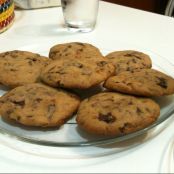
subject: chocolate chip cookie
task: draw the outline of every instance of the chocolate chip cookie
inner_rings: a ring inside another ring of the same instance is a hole
[[[0,98],[0,113],[2,117],[14,120],[17,122],[27,126],[50,127],[58,127],[65,123],[71,117],[78,107],[80,102],[78,97],[73,94],[67,92],[62,90],[56,89],[37,83],[33,84],[29,84],[15,88]]]
[[[171,77],[163,73],[153,69],[143,69],[138,71],[132,72],[124,72],[110,78],[105,82],[104,87],[105,87],[111,90],[118,91],[124,93],[142,96],[158,96],[169,95],[174,93],[174,79]]]
[[[131,133],[147,127],[155,122],[160,114],[160,109],[158,105],[153,100],[144,98],[140,98],[116,93],[108,92],[104,92],[106,93],[101,93],[91,97],[91,98],[85,100],[81,103],[78,111],[76,120],[80,128],[81,128],[89,133],[98,135],[113,136],[118,136]]]
[[[41,56],[38,54],[33,53],[25,51],[21,51],[15,50],[16,51],[12,51],[1,53],[0,54],[0,83],[6,86],[13,87],[15,87],[26,84],[33,83],[40,81],[40,77],[41,69],[48,63],[49,59]]]
[[[53,46],[50,50],[49,57],[54,60],[61,59],[67,59],[78,58],[76,59],[83,58],[90,58],[101,57],[102,55],[99,49],[92,45],[87,43],[76,42],[73,42],[69,43],[60,44]]]
[[[124,71],[129,71],[141,69],[148,69],[152,67],[152,63],[150,57],[147,55],[141,52],[130,50],[127,50],[123,51],[116,51],[109,54],[106,57],[109,61],[115,65],[115,74],[117,74]]]
[[[41,74],[42,81],[49,85],[55,87],[60,87],[74,89],[87,89],[89,88],[97,85],[104,81],[114,73],[114,66],[110,63],[109,63],[103,58],[101,58],[97,60],[96,61],[83,59],[62,59],[53,61],[47,66],[44,69]]]

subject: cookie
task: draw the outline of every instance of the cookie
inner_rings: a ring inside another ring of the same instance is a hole
[[[67,92],[62,90],[56,89],[37,83],[33,84],[29,84],[15,88],[0,98],[0,113],[2,117],[14,120],[17,122],[27,126],[48,127],[58,127],[65,123],[71,117],[78,107],[80,102],[78,97],[73,94]]]
[[[90,98],[85,100],[81,103],[78,111],[76,120],[80,128],[81,128],[89,133],[98,135],[111,136],[119,136],[137,131],[147,127],[155,122],[160,114],[160,109],[158,105],[153,100],[144,98],[140,98],[126,95],[122,94],[109,92],[100,93]]]
[[[83,58],[90,58],[101,57],[102,55],[99,49],[92,45],[87,43],[76,42],[72,42],[70,43],[60,44],[53,46],[50,50],[49,57],[54,60],[61,59],[67,59],[78,58],[76,59]]]
[[[0,54],[0,83],[6,86],[12,87],[12,88],[26,84],[33,83],[40,81],[40,74],[43,67],[48,63],[49,59],[41,56],[38,54],[33,53],[25,51],[20,51],[14,50],[16,51],[12,51],[1,53]]]
[[[124,72],[110,78],[105,82],[104,87],[105,87],[111,90],[118,91],[124,93],[136,95],[145,96],[160,96],[169,95],[174,93],[174,79],[171,77],[163,73],[153,69],[143,69],[138,71],[132,72]]]
[[[114,73],[114,66],[110,63],[106,62],[104,58],[100,58],[99,60],[94,62],[93,60],[77,59],[63,59],[57,60],[50,62],[48,66],[45,67],[41,74],[42,81],[47,84],[54,87],[60,87],[74,89],[87,89],[89,88],[97,85],[104,81]]]
[[[152,67],[152,63],[150,57],[147,55],[141,52],[130,50],[127,50],[123,51],[116,51],[109,54],[106,57],[109,61],[115,65],[115,74],[117,74],[124,71],[129,71],[143,69],[148,69]]]

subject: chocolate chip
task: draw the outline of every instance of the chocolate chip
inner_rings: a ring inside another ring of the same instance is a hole
[[[32,57],[26,59],[34,62],[38,61],[37,60],[36,58],[30,58]]]
[[[31,66],[34,64],[32,63],[34,62],[30,61],[27,63]]]
[[[93,103],[92,102],[91,107],[95,108],[97,104],[98,103]]]
[[[131,101],[127,104],[129,105],[133,105],[133,102]]]
[[[121,126],[119,129],[121,133],[126,133],[127,131],[128,130],[134,126],[130,123],[125,123],[122,128]]]
[[[159,82],[156,84],[165,89],[167,89],[168,85],[167,84],[167,80],[161,77],[157,77],[157,78]]]
[[[13,66],[11,63],[7,62],[5,62],[4,65],[7,66]]]
[[[98,66],[102,67],[106,65],[108,63],[105,61],[99,61],[101,62],[97,62],[97,66]]]
[[[83,68],[83,64],[76,62],[74,62],[73,65],[74,66],[79,68]]]
[[[145,109],[148,113],[152,113],[151,112],[149,108],[145,108]]]
[[[133,55],[131,54],[126,54],[123,56],[128,57],[133,57]]]
[[[18,106],[23,107],[24,107],[25,103],[25,100],[20,100],[22,101],[10,101],[13,103]]]
[[[56,68],[56,66],[54,66],[50,68],[49,71],[50,72]]]
[[[64,49],[63,52],[67,52],[69,48],[68,47]]]
[[[104,114],[100,113],[98,119],[101,121],[103,121],[109,124],[110,123],[112,123],[116,121],[116,118],[110,113]]]
[[[67,93],[69,97],[73,98],[74,99],[78,99],[79,101],[79,99],[76,95],[69,93]]]
[[[19,71],[17,69],[11,68],[10,71],[14,72]]]
[[[35,101],[39,103],[43,100],[40,98],[36,98],[36,100]]]
[[[57,52],[54,51],[50,53],[50,56],[51,58],[56,56],[57,53],[59,53],[59,51]]]
[[[79,49],[78,51],[83,52],[83,49]]]
[[[11,114],[12,112],[13,114],[13,109],[10,109],[6,111],[6,113],[9,117]]]
[[[16,58],[19,56],[15,54],[15,53],[10,55],[12,56],[10,57]]]
[[[2,100],[1,101],[0,99],[0,103],[3,104],[6,102]]]
[[[142,58],[136,55],[133,56],[140,60],[142,59]]]
[[[65,85],[64,84],[60,82],[60,80],[56,82],[58,86],[63,88]]]
[[[142,58],[134,53],[128,53],[130,54],[126,54],[123,56],[130,57],[136,57],[136,58],[141,60]]]
[[[85,44],[78,42],[76,42],[76,44],[81,46],[85,46]]]
[[[28,64],[32,66],[35,61],[36,63],[37,59],[35,58],[26,58],[29,60],[28,63]]]
[[[2,53],[1,56],[4,57],[5,57],[11,54],[11,52],[4,52],[6,53]]]
[[[61,75],[66,74],[65,69],[63,69],[63,68],[59,70],[54,73],[63,74]]]
[[[114,102],[114,99],[112,98],[105,98],[107,99],[101,101],[105,102]]]
[[[17,116],[17,121],[20,121],[21,117],[19,116]]]
[[[133,84],[131,83],[126,83],[126,85],[131,86]]]
[[[29,115],[25,117],[29,118],[32,118],[34,116],[31,115]]]
[[[146,65],[143,61],[142,64],[144,67],[149,67],[149,65]]]
[[[110,59],[115,59],[115,57],[106,57]]]
[[[143,112],[138,106],[136,109],[137,114],[139,115],[143,113]]]
[[[38,107],[38,103],[39,103],[43,100],[41,98],[37,98],[33,101],[32,106],[33,108],[37,108]]]

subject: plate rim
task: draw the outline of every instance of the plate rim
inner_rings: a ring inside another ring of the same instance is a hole
[[[82,147],[98,145],[103,145],[121,142],[125,141],[143,134],[151,130],[162,123],[169,119],[174,113],[174,106],[172,110],[171,108],[167,111],[168,112],[163,114],[166,115],[161,118],[158,118],[154,123],[147,127],[143,129],[128,134],[115,137],[111,138],[105,138],[96,140],[88,141],[86,138],[86,141],[72,142],[56,142],[48,140],[39,140],[36,138],[32,138],[22,135],[18,135],[18,134],[0,127],[0,133],[5,134],[3,135],[8,135],[19,140],[24,142],[28,142],[32,144],[42,145],[44,146],[63,147]],[[156,53],[149,50],[137,48],[136,50],[144,51],[142,52],[148,53],[150,52],[151,53],[158,57],[160,57],[160,60],[165,61],[161,59],[163,59],[167,60],[167,65],[173,67],[173,66],[167,59],[160,55]],[[23,48],[31,47],[34,48],[38,46],[37,44],[31,44],[29,45],[24,46],[19,50],[23,50]],[[113,48],[107,49],[107,48],[104,50],[114,50]],[[52,44],[50,43],[52,42],[48,43],[46,44]],[[33,51],[31,50],[26,50],[29,51]],[[166,69],[161,69],[163,70],[167,69],[165,68]],[[161,68],[160,65],[159,68]],[[173,77],[174,75],[174,74],[172,75]]]

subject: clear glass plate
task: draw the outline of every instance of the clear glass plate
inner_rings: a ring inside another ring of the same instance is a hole
[[[93,136],[86,133],[79,129],[75,121],[75,116],[59,129],[48,129],[32,128],[23,126],[16,123],[9,123],[5,122],[0,116],[0,132],[7,135],[15,138],[16,139],[34,144],[49,146],[60,147],[67,147],[92,146],[103,145],[107,144],[118,143],[136,138],[137,137],[152,131],[164,122],[170,117],[171,117],[174,112],[174,95],[164,97],[157,97],[153,99],[161,106],[161,112],[160,116],[156,122],[150,126],[146,128],[130,134],[118,137],[105,137]],[[163,57],[162,57],[157,54],[147,50],[137,49],[136,50],[142,51],[150,55],[152,59],[153,63],[153,68],[157,69],[173,77],[174,77],[174,73],[172,70],[173,67],[169,61]],[[43,44],[35,44],[26,46],[21,48],[16,49],[30,51],[39,53],[46,56],[48,55],[49,49],[55,43],[49,43]],[[97,93],[103,89],[98,87],[89,90],[84,93],[82,97],[87,97]],[[111,49],[104,48],[102,50],[104,55],[112,51],[122,49],[120,48]],[[0,95],[4,94],[9,89],[0,86]],[[124,49],[131,49],[129,48],[121,48]]]

